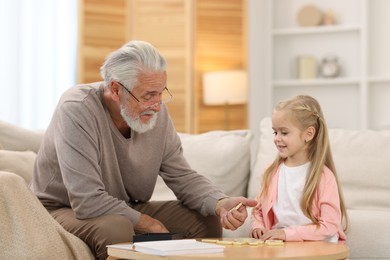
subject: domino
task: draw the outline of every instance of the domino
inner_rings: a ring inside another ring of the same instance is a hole
[[[234,207],[229,210],[229,212],[234,212],[232,211],[237,210],[244,204],[241,202]]]
[[[283,240],[266,240],[265,243],[266,245],[271,246],[279,246],[284,245],[284,244]]]
[[[233,241],[233,245],[239,245],[237,246],[246,245],[249,244],[245,241]]]
[[[260,246],[264,244],[264,241],[263,240],[259,240],[253,239],[247,243],[251,246]]]
[[[212,239],[203,239],[200,241],[207,243],[216,243],[220,240]]]
[[[258,246],[264,244],[264,241],[252,238],[246,238],[242,239],[236,239],[234,242],[234,244],[241,245],[245,245]]]
[[[216,242],[217,244],[224,245],[233,245],[233,241],[221,240],[220,240]]]

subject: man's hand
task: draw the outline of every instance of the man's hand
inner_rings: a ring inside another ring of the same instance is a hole
[[[143,214],[142,213],[140,219],[138,223],[134,228],[137,233],[169,233],[169,232],[165,226],[159,221],[147,215]]]
[[[231,230],[235,230],[243,224],[248,215],[245,207],[253,207],[257,205],[257,200],[248,199],[243,197],[232,197],[230,198],[226,198],[222,199],[217,203],[216,208],[216,213],[220,216],[220,220],[223,227]],[[243,204],[237,208],[234,208],[241,203]]]

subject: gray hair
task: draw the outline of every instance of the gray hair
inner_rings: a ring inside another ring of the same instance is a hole
[[[131,91],[138,83],[138,76],[140,72],[162,72],[166,70],[166,62],[164,58],[153,45],[144,41],[130,41],[118,49],[110,54],[109,54],[100,70],[101,75],[105,82],[108,89],[111,81],[114,80],[123,84]]]

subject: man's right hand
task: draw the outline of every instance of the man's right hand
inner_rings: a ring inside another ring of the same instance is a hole
[[[134,227],[136,232],[139,233],[169,233],[169,232],[165,226],[159,221],[147,215],[143,214],[141,214],[141,216],[137,225]]]

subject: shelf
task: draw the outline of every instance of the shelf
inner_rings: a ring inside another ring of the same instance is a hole
[[[279,29],[275,29],[273,32],[274,36],[284,36],[295,35],[316,34],[321,34],[336,33],[355,32],[359,32],[361,28],[357,25],[338,25],[336,26],[327,26],[305,27],[289,28]]]
[[[390,77],[388,76],[378,77],[380,76],[376,76],[374,77],[369,77],[368,80],[369,83],[390,83]]]
[[[376,128],[390,125],[390,121],[385,111],[389,111],[390,107],[389,99],[390,95],[390,67],[389,50],[390,37],[386,30],[390,22],[390,17],[386,11],[390,9],[390,0],[348,0],[344,1],[292,0],[267,0],[267,44],[270,48],[265,50],[265,55],[269,69],[265,82],[270,89],[271,105],[275,106],[279,101],[295,95],[305,94],[313,96],[319,100],[328,119],[330,127],[341,127],[349,129],[363,129]],[[333,10],[336,17],[336,24],[306,27],[298,25],[296,18],[299,11],[306,4],[316,5],[322,10]],[[310,55],[317,61],[317,78],[309,79],[298,79],[297,58],[301,55]],[[334,55],[339,59],[342,70],[341,75],[336,78],[322,78],[319,68],[323,59],[328,55]],[[343,114],[338,107],[348,103],[348,106],[343,107]]]
[[[329,79],[322,78],[318,79],[313,79],[301,80],[297,79],[277,80],[273,82],[273,87],[287,87],[306,86],[322,86],[326,85],[330,86],[351,85],[356,85],[360,83],[358,78],[341,78]]]

